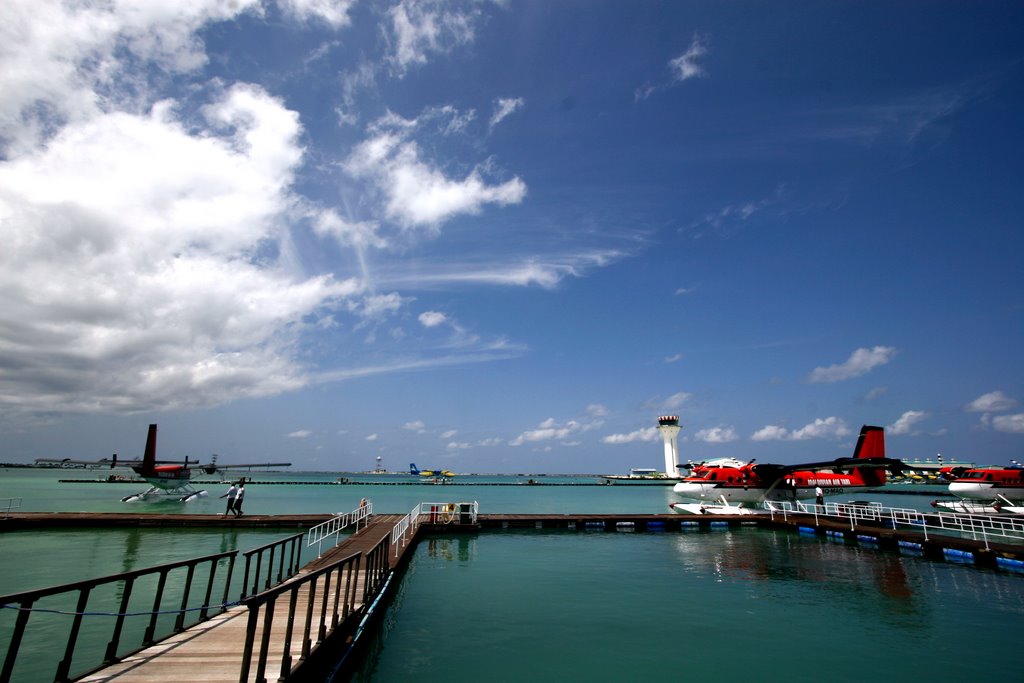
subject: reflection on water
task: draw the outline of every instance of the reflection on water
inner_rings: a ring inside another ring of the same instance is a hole
[[[661,677],[688,680],[747,681],[785,670],[785,681],[856,680],[974,680],[999,673],[999,662],[926,656],[935,644],[954,635],[961,652],[1013,647],[1024,600],[1024,580],[1020,577],[930,561],[795,533],[747,528],[735,530],[643,534],[512,531],[482,534],[474,538],[439,538],[418,547],[370,657],[355,679],[361,681],[527,680],[531,679],[650,680]],[[824,653],[815,667],[793,665],[807,651]]]

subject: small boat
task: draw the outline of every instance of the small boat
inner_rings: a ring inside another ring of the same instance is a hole
[[[602,484],[629,485],[673,485],[679,481],[679,479],[669,477],[663,472],[658,471],[652,468],[631,468],[629,475],[601,475]]]

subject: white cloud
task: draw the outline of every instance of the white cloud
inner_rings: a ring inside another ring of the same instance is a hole
[[[780,426],[768,425],[755,432],[750,439],[754,441],[760,441],[783,440],[787,438],[789,434],[789,430]]]
[[[830,417],[823,419],[817,418],[814,422],[792,431],[782,426],[772,425],[765,426],[754,433],[750,438],[754,441],[791,440],[805,440],[815,438],[837,438],[849,435],[851,432],[842,419],[835,417]]]
[[[236,85],[202,109],[208,126],[185,125],[175,116],[175,102],[159,102],[148,115],[104,114],[64,126],[43,148],[0,162],[0,221],[4,223],[5,243],[0,253],[0,353],[12,370],[0,378],[0,402],[11,408],[84,412],[131,411],[213,405],[244,396],[265,396],[296,389],[309,381],[294,357],[294,341],[340,300],[356,292],[359,285],[323,277],[304,279],[288,272],[262,251],[283,239],[283,220],[294,200],[288,185],[302,156],[297,115],[257,87]]]
[[[876,400],[882,396],[887,393],[889,387],[881,386],[873,388],[864,395],[864,400],[868,401],[872,401]]]
[[[349,221],[341,217],[332,208],[314,213],[312,225],[315,233],[321,236],[333,238],[340,245],[360,248],[369,247],[384,248],[388,246],[387,241],[378,234],[379,225],[372,221]]]
[[[494,101],[494,112],[489,122],[489,128],[493,129],[497,124],[526,104],[524,98],[499,98]]]
[[[456,47],[471,43],[475,36],[475,24],[481,13],[470,5],[464,9],[457,7],[455,3],[447,3],[440,0],[402,0],[388,12],[391,22],[391,30],[387,37],[391,43],[391,53],[389,59],[400,77],[411,65],[427,63],[430,54],[446,54]]]
[[[904,435],[913,434],[915,425],[929,416],[927,412],[919,411],[908,411],[903,413],[899,419],[894,423],[886,428],[887,432],[892,435]]]
[[[740,438],[732,426],[719,426],[713,428],[703,429],[696,432],[694,436],[695,440],[711,443],[727,443],[735,441]]]
[[[352,301],[349,306],[350,310],[366,318],[383,318],[396,312],[411,299],[404,298],[396,292],[385,294],[374,294],[366,296],[360,302]]]
[[[447,430],[438,436],[443,440],[447,440],[453,438],[459,431],[452,429],[454,430]]]
[[[817,367],[808,376],[807,381],[813,383],[833,383],[861,376],[869,372],[876,367],[883,365],[891,361],[897,352],[894,347],[882,346],[877,346],[870,349],[866,348],[860,348],[854,351],[845,363],[824,367]]]
[[[435,327],[444,323],[447,321],[447,317],[444,313],[433,311],[428,311],[419,315],[418,318],[419,322],[425,327],[430,328]]]
[[[407,138],[419,123],[391,115],[380,119],[371,126],[371,136],[357,146],[344,165],[347,172],[355,178],[371,180],[385,197],[384,213],[405,228],[421,227],[436,230],[441,224],[459,214],[479,214],[485,204],[507,205],[520,203],[526,195],[526,184],[517,177],[500,184],[489,184],[483,176],[484,166],[477,166],[461,179],[450,179],[437,167],[422,159],[420,148],[416,142]]]
[[[598,418],[607,416],[609,413],[607,407],[601,404],[589,404],[585,409],[587,414],[592,417]]]
[[[998,390],[980,396],[965,407],[965,410],[969,412],[1000,412],[1009,410],[1013,408],[1017,405],[1017,401]]]
[[[367,441],[372,441],[370,442],[376,441],[379,439],[379,435],[376,433],[374,433],[369,435],[364,439]]]
[[[401,427],[406,430],[411,431],[418,433],[424,433],[426,429],[425,423],[421,420],[416,420],[405,423]]]
[[[206,23],[227,20],[258,7],[257,0],[173,2],[70,3],[57,0],[6,0],[0,7],[0,93],[0,143],[18,155],[30,150],[66,123],[79,123],[106,112],[120,103],[132,103],[149,94],[138,74],[150,65],[169,73],[180,73],[199,68],[207,59],[197,32]]]
[[[677,410],[692,398],[693,394],[685,392],[679,392],[670,396],[663,402],[662,407],[664,410],[671,411]]]
[[[286,435],[287,437],[292,438],[303,439],[307,438],[312,435],[313,432],[310,430],[297,430]]]
[[[699,35],[695,35],[687,51],[669,62],[675,81],[684,81],[692,78],[706,76],[706,71],[698,60],[708,53],[707,38]]]
[[[829,417],[825,419],[817,419],[812,423],[790,433],[788,438],[794,440],[803,440],[815,438],[837,438],[847,436],[851,434],[851,432],[842,419],[835,417]]]
[[[555,289],[566,277],[583,277],[590,269],[608,265],[625,254],[617,251],[594,251],[550,258],[545,262],[532,259],[519,263],[500,263],[488,264],[451,262],[441,265],[421,264],[412,275],[406,267],[399,272],[380,273],[380,282],[393,286],[410,284],[423,288],[433,288],[460,285],[532,286],[536,285],[546,289]]]
[[[1024,413],[996,416],[992,418],[991,423],[994,429],[1001,432],[1017,434],[1024,434]]]
[[[349,11],[354,4],[356,0],[277,0],[278,4],[286,14],[303,21],[320,20],[325,22],[335,29],[350,25]]]
[[[673,354],[673,355],[665,357],[664,361],[669,364],[677,362],[683,358],[683,354]]]
[[[602,421],[586,422],[581,422],[574,420],[570,420],[561,425],[553,418],[548,418],[535,429],[524,432],[509,442],[509,446],[519,446],[529,442],[535,442],[558,439],[564,439],[574,434],[585,432],[600,426]]]
[[[637,442],[654,442],[660,440],[661,437],[657,427],[650,427],[641,429],[625,434],[614,434],[603,437],[601,441],[607,444],[623,444]]]

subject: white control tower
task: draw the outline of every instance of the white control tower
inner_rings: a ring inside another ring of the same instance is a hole
[[[679,463],[677,436],[681,428],[679,424],[679,420],[678,416],[660,416],[658,419],[658,428],[664,441],[665,473],[668,478],[680,478],[678,467]]]

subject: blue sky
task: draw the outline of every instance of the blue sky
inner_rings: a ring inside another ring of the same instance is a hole
[[[106,4],[10,1],[0,7],[0,344],[0,460],[141,454],[147,423],[159,422],[161,456],[291,460],[299,469],[348,470],[419,465],[469,472],[615,472],[662,463],[656,416],[679,414],[683,459],[729,456],[788,463],[849,455],[861,424],[885,425],[890,456],[907,458],[954,457],[999,465],[1020,457],[1024,436],[1021,273],[1024,160],[1024,6],[1010,2],[360,2],[321,0]]]

